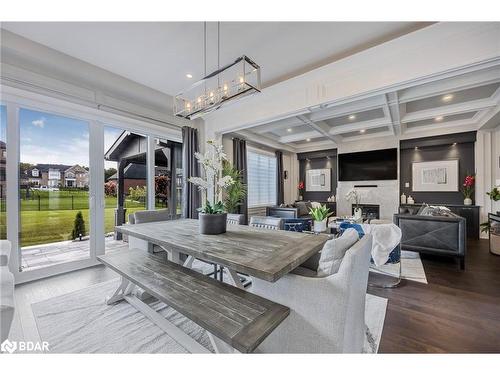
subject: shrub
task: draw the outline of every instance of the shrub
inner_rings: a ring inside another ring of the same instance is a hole
[[[104,189],[106,197],[107,196],[111,196],[115,197],[117,193],[117,185],[115,181],[109,181],[104,184]]]
[[[74,228],[73,228],[71,236],[74,241],[76,238],[80,238],[86,235],[85,223],[83,217],[82,212],[80,211],[79,210],[75,217],[74,224]]]

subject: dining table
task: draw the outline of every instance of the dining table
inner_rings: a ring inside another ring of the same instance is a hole
[[[168,260],[190,268],[196,259],[221,266],[226,269],[230,282],[238,288],[244,289],[238,273],[261,279],[270,282],[274,282],[297,267],[313,255],[320,251],[325,243],[330,237],[325,234],[316,234],[257,228],[244,225],[228,224],[226,232],[218,235],[207,235],[199,233],[199,222],[195,219],[181,219],[137,224],[127,224],[116,227],[116,231],[140,240],[150,249],[151,244],[158,246],[167,252]]]

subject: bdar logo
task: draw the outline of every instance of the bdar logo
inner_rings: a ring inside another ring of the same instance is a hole
[[[0,348],[2,352],[7,352],[12,354],[12,353],[16,351],[17,347],[17,343],[16,342],[12,342],[7,339],[1,344]]]

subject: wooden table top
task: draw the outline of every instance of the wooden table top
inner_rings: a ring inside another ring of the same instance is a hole
[[[129,225],[116,226],[116,230],[120,232],[149,242],[160,246],[193,256],[199,259],[219,264],[235,271],[243,273],[268,281],[274,282],[298,266],[321,249],[329,237],[324,234],[316,235],[296,232],[268,230],[241,225],[227,225],[227,232],[219,235],[199,235],[198,220],[190,219],[177,220]]]

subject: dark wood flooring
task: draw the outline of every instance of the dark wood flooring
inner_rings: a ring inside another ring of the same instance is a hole
[[[389,299],[387,313],[378,353],[489,353],[493,352],[500,353],[500,257],[489,253],[487,240],[469,241],[467,251],[465,271],[460,271],[454,259],[440,257],[422,256],[422,260],[428,282],[428,285],[404,280],[399,288],[392,289],[382,289],[370,287],[369,292]]]

